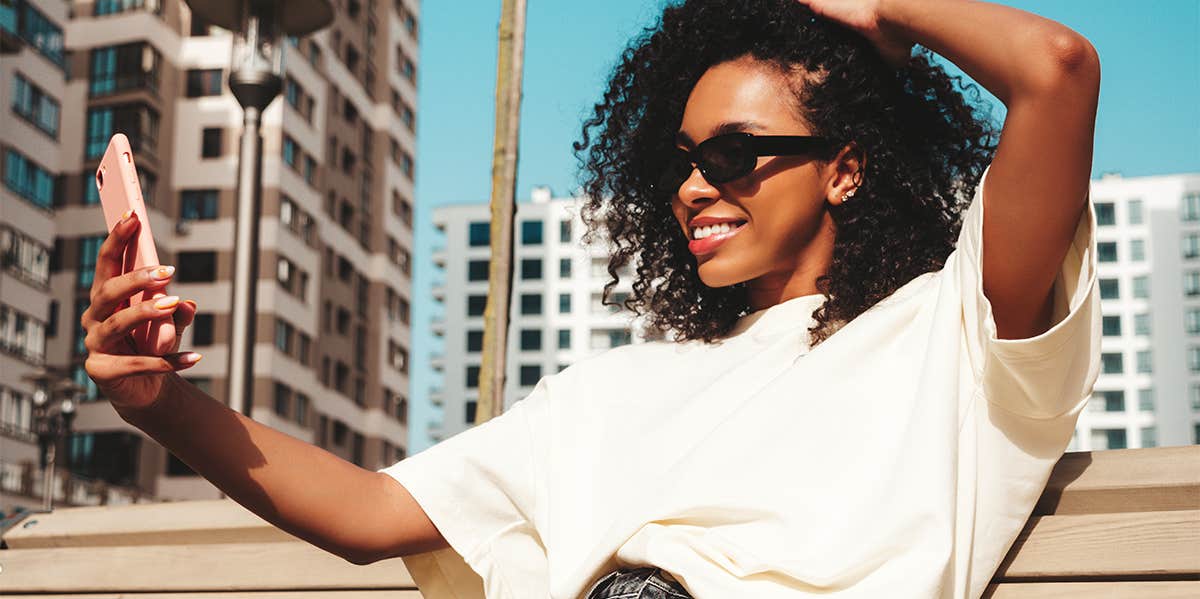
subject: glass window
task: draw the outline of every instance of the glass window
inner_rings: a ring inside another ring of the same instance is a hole
[[[1185,194],[1183,198],[1181,216],[1182,220],[1187,221],[1200,221],[1200,192]]]
[[[559,274],[560,278],[566,279],[571,277],[572,267],[572,260],[569,258],[561,258],[560,261],[560,265]]]
[[[1099,279],[1099,289],[1101,299],[1119,299],[1119,279]]]
[[[1146,388],[1138,389],[1138,401],[1139,411],[1148,412],[1153,412],[1155,408],[1154,391],[1153,387]]]
[[[283,138],[282,151],[283,161],[291,167],[296,168],[298,164],[298,150],[296,142],[286,134]]]
[[[1099,262],[1115,262],[1118,260],[1117,247],[1117,242],[1098,242],[1097,246]]]
[[[212,345],[214,340],[214,315],[211,313],[197,313],[194,317],[193,323],[190,328],[192,332],[192,345],[197,346],[205,346]]]
[[[467,388],[477,388],[480,374],[480,366],[476,365],[467,365],[465,373],[466,371],[465,383]]]
[[[105,236],[97,236],[84,237],[80,239],[78,283],[78,288],[90,288],[93,282],[98,252]]]
[[[1185,328],[1188,334],[1200,334],[1200,308],[1188,308],[1185,313]]]
[[[489,260],[470,260],[468,263],[468,281],[488,281]]]
[[[520,301],[522,315],[538,315],[542,314],[542,294],[521,294]]]
[[[1095,392],[1092,399],[1089,402],[1089,407],[1091,411],[1102,412],[1123,412],[1125,409],[1125,402],[1124,391],[1118,390],[1101,390]]]
[[[468,229],[469,245],[473,247],[486,246],[490,245],[490,223],[485,221],[469,222]]]
[[[1150,426],[1140,428],[1141,442],[1141,447],[1148,448],[1157,447],[1157,435],[1155,426]]]
[[[1183,258],[1190,259],[1200,257],[1200,233],[1191,232],[1184,235],[1181,243]]]
[[[571,311],[571,300],[572,296],[568,293],[559,294],[559,313],[564,314],[569,314]]]
[[[1091,433],[1092,435],[1092,450],[1124,449],[1127,448],[1126,430],[1122,429],[1093,429]]]
[[[519,371],[519,382],[520,386],[535,386],[541,378],[542,368],[540,365],[521,365]]]
[[[521,280],[540,280],[543,278],[542,273],[543,261],[538,258],[526,259],[521,259],[520,266]]]
[[[1148,312],[1134,315],[1135,323],[1135,334],[1140,335],[1151,335],[1151,316]],[[1200,312],[1197,315],[1197,332],[1200,333]]]
[[[217,218],[218,212],[218,189],[206,189],[204,190],[185,190],[181,192],[180,207],[180,219],[185,220],[213,220]]]
[[[131,148],[137,152],[155,152],[159,135],[159,113],[145,104],[136,103],[89,109],[87,117],[87,138],[85,144],[85,158],[96,159],[102,157],[112,135],[116,132],[124,133],[129,141]]]
[[[156,91],[160,75],[161,55],[154,47],[143,41],[97,48],[92,50],[90,69],[89,94],[93,96],[106,95],[126,90],[145,89]],[[218,93],[220,82],[220,70],[216,70]],[[191,80],[189,71],[189,96],[191,91]]]
[[[1185,296],[1192,297],[1200,295],[1200,270],[1188,271],[1184,273],[1184,282],[1183,286]]]
[[[1139,373],[1153,373],[1153,367],[1152,350],[1141,350],[1136,353],[1137,371]]]
[[[1189,388],[1190,400],[1192,410],[1196,411],[1200,411],[1200,383],[1192,383]]]
[[[1120,353],[1102,353],[1102,372],[1106,374],[1119,374],[1123,372],[1123,355]]]
[[[1128,204],[1128,224],[1142,224],[1144,219],[1143,211],[1144,207],[1144,202],[1140,199],[1131,199]]]
[[[1149,298],[1150,292],[1149,277],[1144,275],[1142,276],[1136,276],[1132,278],[1133,288],[1133,298],[1144,299]]]
[[[472,424],[475,422],[477,407],[477,400],[468,400],[465,404],[465,417],[464,419],[466,424]]]
[[[542,333],[541,329],[522,329],[520,332],[520,349],[526,351],[537,351],[542,349]]]
[[[543,223],[540,219],[521,222],[521,243],[525,245],[541,245],[543,242]]]
[[[487,295],[469,295],[467,299],[467,316],[482,316],[485,310],[487,301]]]
[[[189,69],[186,74],[186,93],[187,97],[193,97],[216,96],[222,93],[223,74],[221,69]]]
[[[54,176],[41,166],[16,151],[10,149],[6,151],[4,178],[5,185],[18,195],[43,209],[48,210],[52,209],[57,193],[57,188]]]
[[[174,280],[179,283],[190,282],[211,282],[216,280],[217,261],[215,251],[185,251],[177,254],[177,262],[178,268]]]
[[[1188,348],[1188,362],[1189,370],[1193,373],[1200,373],[1200,346],[1193,346]]]
[[[286,385],[276,382],[274,385],[274,412],[278,415],[287,418],[289,414],[289,410],[291,397],[291,391]]]
[[[1142,239],[1134,239],[1130,241],[1130,257],[1132,261],[1137,262],[1145,261],[1145,241]]]
[[[1111,316],[1102,316],[1102,331],[1104,336],[1121,336],[1121,318],[1117,315],[1113,315]]]
[[[213,158],[222,156],[223,136],[223,129],[219,128],[204,128],[202,131],[202,139],[201,158]]]
[[[567,220],[560,221],[560,243],[570,243],[572,236],[572,228],[571,221]]]
[[[11,31],[15,29],[20,37],[61,68],[64,64],[64,38],[62,28],[58,26],[37,9],[31,2],[25,1],[16,3],[6,2],[0,5],[0,15],[7,17],[7,22],[3,22],[3,29]],[[20,12],[17,16],[10,13],[4,14],[8,11],[12,11],[15,6]]]
[[[1101,226],[1111,225],[1115,225],[1116,221],[1115,214],[1115,205],[1111,202],[1095,202],[1095,208],[1097,220],[1097,224]]]
[[[558,337],[558,349],[570,349],[571,341],[571,329],[559,329],[557,333]]]
[[[52,137],[57,137],[61,110],[59,102],[50,96],[39,87],[26,80],[21,74],[17,73],[14,77],[13,96],[13,111],[27,120],[39,129]]]
[[[466,340],[466,351],[471,352],[478,352],[482,351],[483,343],[483,330],[468,330]]]

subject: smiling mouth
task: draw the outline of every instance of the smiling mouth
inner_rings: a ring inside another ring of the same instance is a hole
[[[699,256],[712,253],[727,240],[737,235],[745,226],[747,221],[736,221],[703,227],[699,227],[693,230],[691,239],[688,244],[688,248],[694,255]]]

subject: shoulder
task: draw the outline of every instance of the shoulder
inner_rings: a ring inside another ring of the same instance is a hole
[[[667,369],[698,351],[704,351],[704,344],[695,341],[681,342],[662,340],[654,340],[615,347],[576,361],[559,373],[561,378],[584,382],[592,382],[606,380],[614,380],[649,369],[660,371]]]

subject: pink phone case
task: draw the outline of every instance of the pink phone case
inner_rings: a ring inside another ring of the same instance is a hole
[[[142,196],[132,151],[127,138],[124,134],[118,133],[112,137],[97,169],[95,182],[99,192],[107,227],[110,232],[127,210],[133,210],[139,218],[140,230],[137,238],[136,251],[125,257],[123,272],[160,263]],[[140,326],[132,333],[143,347],[151,347],[156,355],[163,355],[170,351],[176,336],[173,318],[169,316]],[[143,297],[143,292],[136,293],[130,299],[130,304],[135,305],[140,302],[167,296],[163,291],[156,291],[149,297]]]

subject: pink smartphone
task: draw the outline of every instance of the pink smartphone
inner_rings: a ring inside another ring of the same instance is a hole
[[[98,188],[108,231],[112,230],[126,211],[131,210],[136,213],[140,222],[140,229],[135,243],[130,245],[124,262],[123,273],[146,266],[160,264],[143,198],[131,147],[125,134],[118,133],[112,136],[96,172],[95,182]],[[142,347],[149,348],[157,355],[163,355],[169,352],[175,340],[175,329],[172,317],[168,316],[139,326],[132,333]],[[166,296],[163,290],[152,292],[151,297],[142,297],[146,292],[138,292],[130,298],[130,305]]]

